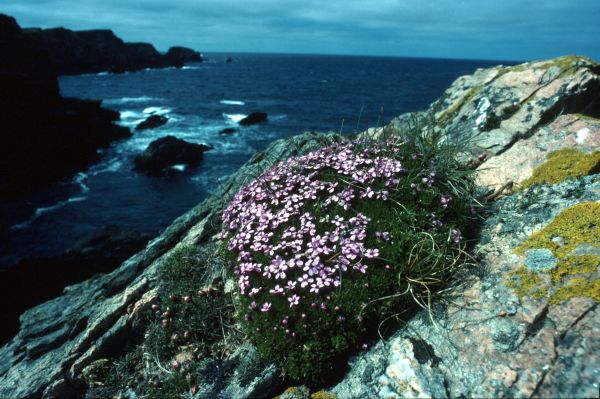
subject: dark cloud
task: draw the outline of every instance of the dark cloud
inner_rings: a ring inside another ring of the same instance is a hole
[[[64,26],[75,29],[110,28],[127,41],[150,41],[162,50],[173,44],[185,45],[204,51],[249,51],[360,54],[498,59],[511,60],[537,59],[573,53],[600,58],[600,0],[438,0],[434,1],[412,0],[382,0],[375,2],[363,0],[302,0],[255,0],[251,2],[236,0],[139,0],[135,1],[111,0],[21,0],[2,5],[0,11],[15,16],[22,26]]]

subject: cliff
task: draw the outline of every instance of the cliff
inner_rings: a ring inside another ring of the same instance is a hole
[[[199,52],[182,47],[171,47],[165,55],[160,53],[149,43],[128,43],[119,38],[110,30],[98,30],[76,31],[63,28],[42,29],[36,28],[21,29],[16,22],[10,22],[10,17],[0,14],[0,19],[4,20],[7,32],[10,28],[11,40],[18,49],[35,53],[35,57],[44,57],[44,63],[37,72],[45,72],[57,75],[67,75],[87,73],[136,71],[147,68],[181,67],[187,62],[199,62],[203,60]],[[23,53],[3,50],[0,62],[0,68],[5,68],[7,64],[21,63],[23,59]]]
[[[450,139],[469,144],[463,160],[477,170],[487,212],[471,252],[473,267],[465,269],[427,310],[419,311],[386,340],[373,342],[369,349],[351,358],[344,377],[328,390],[340,398],[543,396],[548,397],[587,397],[597,395],[597,370],[600,366],[600,340],[595,332],[600,321],[597,231],[600,195],[597,152],[600,139],[600,66],[584,57],[564,57],[547,61],[477,70],[473,75],[461,77],[426,111],[399,116],[383,129],[374,129],[364,134],[390,136],[418,120],[427,120]],[[143,340],[156,305],[164,299],[163,272],[183,249],[196,248],[207,271],[198,290],[228,301],[216,236],[220,230],[220,213],[240,187],[277,162],[341,139],[334,135],[307,133],[275,142],[266,150],[256,155],[208,199],[173,222],[171,226],[113,272],[65,288],[63,295],[22,313],[20,333],[0,350],[0,396],[30,398],[138,396],[132,389],[120,391],[106,377],[108,365]],[[204,368],[195,369],[194,385],[181,374],[181,386],[186,387],[189,398],[235,398],[270,397],[286,387],[276,367],[265,363],[250,343],[238,337],[224,315],[212,328],[224,332],[212,345],[227,348],[220,357],[203,356]],[[146,351],[142,366],[118,369],[120,374],[132,373],[132,387],[136,378],[151,375],[142,384],[160,387],[158,376],[178,374],[181,363],[191,362],[184,345],[169,371],[156,361],[158,355]],[[282,397],[309,397],[306,389],[288,390]],[[206,287],[218,287],[215,295]]]

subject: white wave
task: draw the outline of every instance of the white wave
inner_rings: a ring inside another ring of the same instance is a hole
[[[246,117],[248,115],[240,114],[227,114],[223,113],[223,116],[231,121],[235,123],[237,123]]]
[[[173,109],[166,107],[154,106],[152,107],[147,107],[143,109],[142,113],[144,114],[148,114],[165,115],[171,112],[172,110]]]
[[[241,105],[239,106],[245,105],[245,102],[236,100],[221,100],[220,103],[226,105]]]
[[[21,223],[16,224],[11,227],[12,230],[22,229],[27,227],[36,220],[42,216],[46,214],[57,210],[71,203],[83,201],[87,199],[87,197],[73,197],[66,200],[61,201],[53,205],[46,207],[40,207],[36,209],[34,215],[28,220]]]
[[[171,168],[175,170],[180,171],[182,172],[186,170],[186,165],[184,164],[176,164],[171,166]]]
[[[159,98],[158,98],[146,96],[142,96],[138,97],[127,97],[108,99],[102,101],[106,104],[115,104],[115,105],[119,104],[140,103],[144,103],[154,101],[159,101],[163,99]]]
[[[87,174],[80,172],[74,177],[73,181],[74,183],[79,185],[84,193],[89,192],[90,190],[89,185],[88,187],[85,183],[85,179],[86,181],[88,177]]]
[[[102,173],[111,172],[113,173],[118,171],[122,168],[123,164],[122,160],[118,158],[113,158],[108,161],[96,166],[92,168],[91,175],[95,176]]]
[[[180,69],[185,70],[192,70],[201,69],[200,67],[196,66],[184,66]]]
[[[104,76],[109,75],[109,72],[105,72],[107,71],[104,72],[100,72],[95,75],[99,76]]]

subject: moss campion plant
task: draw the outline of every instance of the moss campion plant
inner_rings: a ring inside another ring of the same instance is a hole
[[[327,379],[338,360],[365,346],[364,339],[373,333],[384,319],[414,307],[415,300],[422,303],[430,293],[445,282],[459,263],[464,243],[462,232],[472,220],[473,186],[471,175],[455,161],[456,150],[433,135],[421,132],[410,137],[401,135],[380,141],[366,140],[338,143],[276,165],[239,191],[223,213],[224,254],[230,270],[235,274],[239,288],[240,319],[245,331],[263,354],[280,365],[288,377],[310,384],[319,384]]]

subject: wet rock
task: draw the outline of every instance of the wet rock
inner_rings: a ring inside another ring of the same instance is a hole
[[[151,115],[143,121],[138,124],[135,128],[136,131],[152,129],[162,126],[168,122],[168,118],[162,115]]]
[[[197,166],[202,161],[204,152],[212,148],[203,144],[196,144],[190,143],[172,136],[166,136],[152,142],[143,153],[137,156],[134,161],[135,165],[135,170],[152,175],[168,174],[169,168],[175,165],[185,165],[191,167]]]
[[[221,135],[226,135],[235,133],[237,130],[234,128],[224,128],[218,133]]]
[[[239,121],[240,126],[248,126],[264,122],[266,121],[268,116],[267,113],[261,112],[253,112],[251,114]]]

